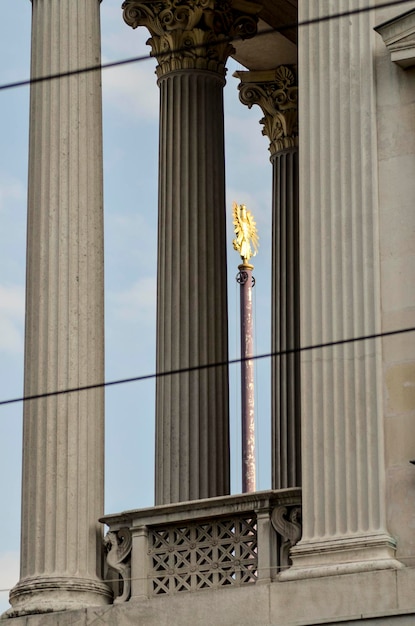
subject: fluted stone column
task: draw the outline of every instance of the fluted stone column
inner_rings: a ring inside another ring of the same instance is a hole
[[[305,346],[362,336],[381,331],[380,318],[376,121],[373,66],[373,12],[365,12],[342,19],[329,20],[299,30],[300,150],[300,231],[301,339]],[[379,383],[381,341],[369,340],[302,352],[302,416],[303,538],[291,551],[293,567],[281,576],[288,578],[400,567],[395,558],[395,542],[386,530],[382,389]],[[299,4],[299,22],[320,17],[324,13],[336,13],[370,5],[368,0],[308,0]]]
[[[198,0],[192,3],[168,0],[155,3],[143,0],[126,0],[123,5],[125,22],[133,27],[146,26],[152,35],[149,42],[158,61],[157,73],[160,90],[159,190],[157,345],[157,371],[162,372],[228,361],[228,351],[223,108],[224,64],[234,48],[223,38],[235,35],[247,36],[256,33],[256,14],[261,7],[253,2]],[[223,495],[229,492],[228,368],[223,366],[158,378],[156,388],[156,504]]]
[[[35,84],[31,87],[27,254],[25,369],[25,392],[27,396],[102,382],[104,377],[103,242],[101,96],[100,72],[95,72]],[[111,595],[107,587],[101,582],[102,540],[98,519],[103,512],[104,434],[104,395],[103,388],[27,401],[24,406],[21,555],[20,581],[11,592],[12,615],[63,610],[107,603]],[[33,0],[32,31],[32,78],[99,64],[100,60],[99,0]]]
[[[257,103],[265,114],[261,122],[264,126],[263,132],[270,140],[270,158],[273,168],[272,245],[271,348],[274,353],[298,348],[300,344],[300,332],[298,214],[298,120],[297,101],[298,91],[295,67],[280,66],[273,71],[240,71],[235,74],[241,81],[239,88],[241,101],[250,107]],[[300,354],[294,352],[272,358],[271,371],[272,418],[272,485],[274,489],[301,486],[300,393]]]

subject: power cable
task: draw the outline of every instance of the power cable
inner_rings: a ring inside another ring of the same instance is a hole
[[[240,363],[249,360],[256,360],[268,358],[276,358],[299,352],[303,352],[349,344],[357,342],[377,339],[411,332],[415,332],[415,326],[402,329],[394,330],[351,338],[328,342],[268,353],[241,358],[227,360],[225,361],[199,365],[134,377],[81,386],[26,396],[0,401],[0,406],[72,393],[107,387],[129,383],[200,371],[213,368],[223,367]]]
[[[0,406],[4,405],[76,392],[134,382],[202,370],[214,367],[221,367],[239,363],[247,359],[233,359],[222,362],[207,364],[123,379],[121,379],[49,392],[0,401]],[[282,32],[289,29],[303,27],[364,13],[378,9],[405,4],[415,0],[389,0],[375,5],[326,15],[265,30],[257,33],[256,37],[275,32]],[[0,85],[0,91],[75,75],[148,60],[154,57],[146,55],[74,70],[66,72]],[[283,351],[257,355],[248,358],[254,360],[279,357],[294,353],[329,347],[404,333],[413,332],[415,328],[408,328],[392,331],[308,346]],[[218,43],[235,41],[242,38],[230,38],[222,38]],[[205,46],[216,45],[211,42]],[[182,48],[173,52],[182,52]]]
[[[272,571],[277,574],[285,570],[293,569],[292,565],[283,565],[272,565],[269,567],[258,567],[254,568],[256,573],[267,572]],[[185,573],[179,572],[170,573],[166,571],[160,572],[156,572],[150,571],[155,574],[154,578],[173,579],[181,576]],[[152,579],[147,576],[130,576],[124,578],[124,581],[133,582],[144,582]],[[414,554],[397,555],[396,560],[401,561],[413,560],[415,556]],[[378,575],[380,571],[397,571],[395,570],[382,570],[381,568],[364,571],[365,576],[374,575]],[[108,577],[102,582],[109,583],[120,583],[120,577],[114,578]],[[233,566],[232,571],[236,573],[248,571],[247,569],[240,566]],[[322,565],[307,565],[307,569],[311,571],[320,569]],[[321,574],[317,576],[313,575],[313,580],[322,579],[327,579],[327,574]],[[348,565],[358,564],[362,563],[358,559],[347,561]],[[370,563],[380,562],[384,564],[384,558],[373,558]],[[405,570],[415,570],[415,565],[405,565]],[[13,588],[1,588],[0,593],[10,592]],[[160,594],[156,597],[161,597],[168,594]],[[253,583],[245,583],[249,586]],[[214,573],[218,573],[218,568]],[[232,587],[230,584],[227,588]],[[156,528],[159,527],[157,523]],[[148,596],[150,598],[155,596]]]
[[[196,44],[185,48],[181,47],[167,52],[161,52],[156,55],[149,54],[96,65],[43,76],[0,85],[0,91],[46,82],[58,79],[111,68],[129,64],[137,63],[147,61],[157,56],[158,59],[194,49],[213,47],[227,42],[232,43],[244,39],[240,36],[233,36],[220,39],[203,44]],[[369,12],[378,9],[401,5],[415,0],[388,0],[388,1],[367,7],[363,7],[343,12],[335,13],[324,16],[313,18],[299,22],[295,22],[264,30],[256,34],[252,39],[271,34],[276,32],[280,33],[291,29],[309,26],[333,20]]]

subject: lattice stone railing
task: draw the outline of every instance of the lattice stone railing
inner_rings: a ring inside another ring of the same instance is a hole
[[[151,577],[153,594],[214,588],[230,584],[255,583],[257,575],[257,537],[256,518],[254,514],[247,514],[223,519],[202,521],[194,525],[176,524],[160,528],[149,529],[149,552],[152,564]]]
[[[136,598],[195,591],[231,586],[238,586],[276,579],[281,569],[289,566],[289,550],[301,537],[301,493],[299,488],[222,497],[161,506],[106,516],[100,520],[110,527],[105,539],[107,550],[108,579],[120,579],[114,587],[115,603]]]

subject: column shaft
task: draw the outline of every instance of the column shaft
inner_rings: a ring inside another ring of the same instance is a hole
[[[157,371],[162,372],[212,363],[225,363],[228,357],[224,161],[223,105],[223,78],[214,72],[193,70],[172,71],[159,79],[161,100],[160,117],[159,233],[158,240]],[[158,378],[156,391],[156,504],[222,495],[229,492],[228,375],[227,366],[223,366]]]
[[[300,100],[300,121],[301,131],[300,158],[301,338],[306,346],[367,335],[380,331],[377,171],[374,89],[372,50],[374,34],[372,28],[373,11],[321,23],[299,30]],[[371,339],[302,353],[302,371],[303,539],[291,551],[294,567],[286,572],[286,577],[322,575],[368,569],[399,567],[393,557],[395,544],[385,527],[382,393],[379,385],[380,361],[380,343]],[[322,11],[336,13],[368,5],[369,0],[309,0],[299,4],[299,21],[322,16]]]
[[[259,122],[264,125],[263,132],[270,140],[271,161],[273,169],[272,238],[271,349],[274,354],[300,347],[299,251],[298,194],[298,92],[296,67],[280,65],[273,70],[257,71],[239,71],[234,74],[242,80],[239,86],[241,101],[251,108],[255,103],[260,106],[265,116]],[[301,428],[300,367],[300,357],[298,352],[274,357],[271,364],[272,428],[272,486],[276,489],[299,486],[301,482],[301,458],[300,435]]]
[[[100,73],[95,72],[33,84],[31,89],[27,252],[25,371],[25,396],[102,382],[104,377],[103,246],[101,92]],[[103,511],[104,438],[104,391],[98,390],[47,397],[26,402],[24,406],[21,556],[21,579],[10,595],[14,614],[66,609],[106,603],[110,593],[101,581],[101,529],[97,521]],[[100,63],[99,1],[92,0],[33,0],[32,33],[32,77],[44,76]]]
[[[241,387],[242,391],[241,398],[242,428],[242,493],[256,491],[256,465],[255,442],[255,399],[254,376],[254,362],[252,358],[254,354],[254,336],[253,331],[254,327],[252,293],[254,279],[252,274],[253,266],[244,263],[238,266],[239,272],[237,279],[240,285],[241,360]]]
[[[123,18],[131,27],[146,26],[152,35],[148,41],[158,61],[156,70],[160,88],[159,217],[158,246],[157,370],[161,374],[177,369],[196,368],[189,372],[158,377],[156,388],[156,462],[155,496],[157,504],[223,495],[229,493],[229,440],[227,295],[223,104],[223,90],[226,60],[234,51],[228,36],[249,37],[256,33],[257,15],[262,7],[251,0],[240,2],[169,0],[123,0]],[[197,370],[207,364],[214,367]]]
[[[298,238],[298,148],[294,148],[274,153],[271,157],[273,168],[272,277],[271,343],[273,354],[300,347],[299,257]],[[272,486],[276,489],[299,486],[301,482],[300,401],[300,353],[290,353],[272,359],[271,377],[272,409]]]

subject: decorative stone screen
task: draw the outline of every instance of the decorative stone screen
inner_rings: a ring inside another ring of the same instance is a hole
[[[256,582],[258,565],[257,540],[257,522],[255,513],[247,513],[229,518],[209,519],[205,521],[182,523],[149,528],[149,555],[152,565],[149,573],[150,593],[154,595],[216,588],[229,585],[239,585]]]
[[[116,588],[114,602],[119,603],[131,600],[137,601],[150,597],[203,590],[235,587],[276,580],[282,571],[290,567],[290,550],[301,539],[301,489],[291,488],[223,496],[157,506],[103,517],[101,521],[110,527],[105,539],[110,580],[116,571],[122,580],[121,589]]]

